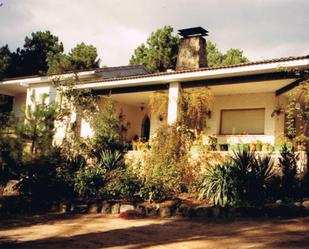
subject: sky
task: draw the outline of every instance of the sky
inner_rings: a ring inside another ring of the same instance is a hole
[[[135,48],[146,41],[151,32],[166,25],[171,25],[175,32],[179,29],[201,26],[209,31],[209,40],[216,43],[218,48],[223,52],[230,48],[240,48],[251,61],[290,56],[309,55],[309,0],[180,0],[0,0],[0,46],[8,44],[12,51],[23,45],[24,38],[32,32],[49,30],[63,42],[66,52],[79,43],[83,42],[94,45],[98,50],[98,54],[101,59],[101,65],[112,66],[127,65]]]

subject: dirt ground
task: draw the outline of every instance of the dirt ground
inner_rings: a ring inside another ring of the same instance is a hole
[[[309,248],[309,217],[290,219],[207,219],[188,219],[176,218],[164,219],[154,218],[127,220],[99,214],[77,215],[70,215],[51,214],[26,217],[0,218],[0,248],[40,248],[44,249],[59,248],[89,248],[93,249],[106,248],[192,248],[227,248],[231,249],[254,248]]]

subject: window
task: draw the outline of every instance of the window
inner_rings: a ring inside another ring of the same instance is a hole
[[[12,111],[13,109],[13,98],[12,96],[2,95],[0,93],[0,113],[8,113]]]
[[[220,133],[222,135],[240,135],[251,134],[255,135],[264,134],[265,118],[265,108],[260,108],[258,109],[237,109],[221,110]]]

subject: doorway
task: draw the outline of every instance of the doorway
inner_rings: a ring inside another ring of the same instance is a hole
[[[142,122],[142,126],[141,137],[143,140],[148,141],[150,137],[150,120],[148,116],[149,115],[145,115],[145,116]]]

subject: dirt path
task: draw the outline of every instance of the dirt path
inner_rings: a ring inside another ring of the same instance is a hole
[[[59,248],[89,248],[93,249],[106,248],[216,248],[242,249],[241,248],[309,248],[309,217],[293,219],[240,219],[236,220],[210,219],[206,220],[200,219],[148,219],[128,220],[100,215],[54,215],[36,216],[5,219],[0,219],[0,248],[40,248],[44,249]]]

